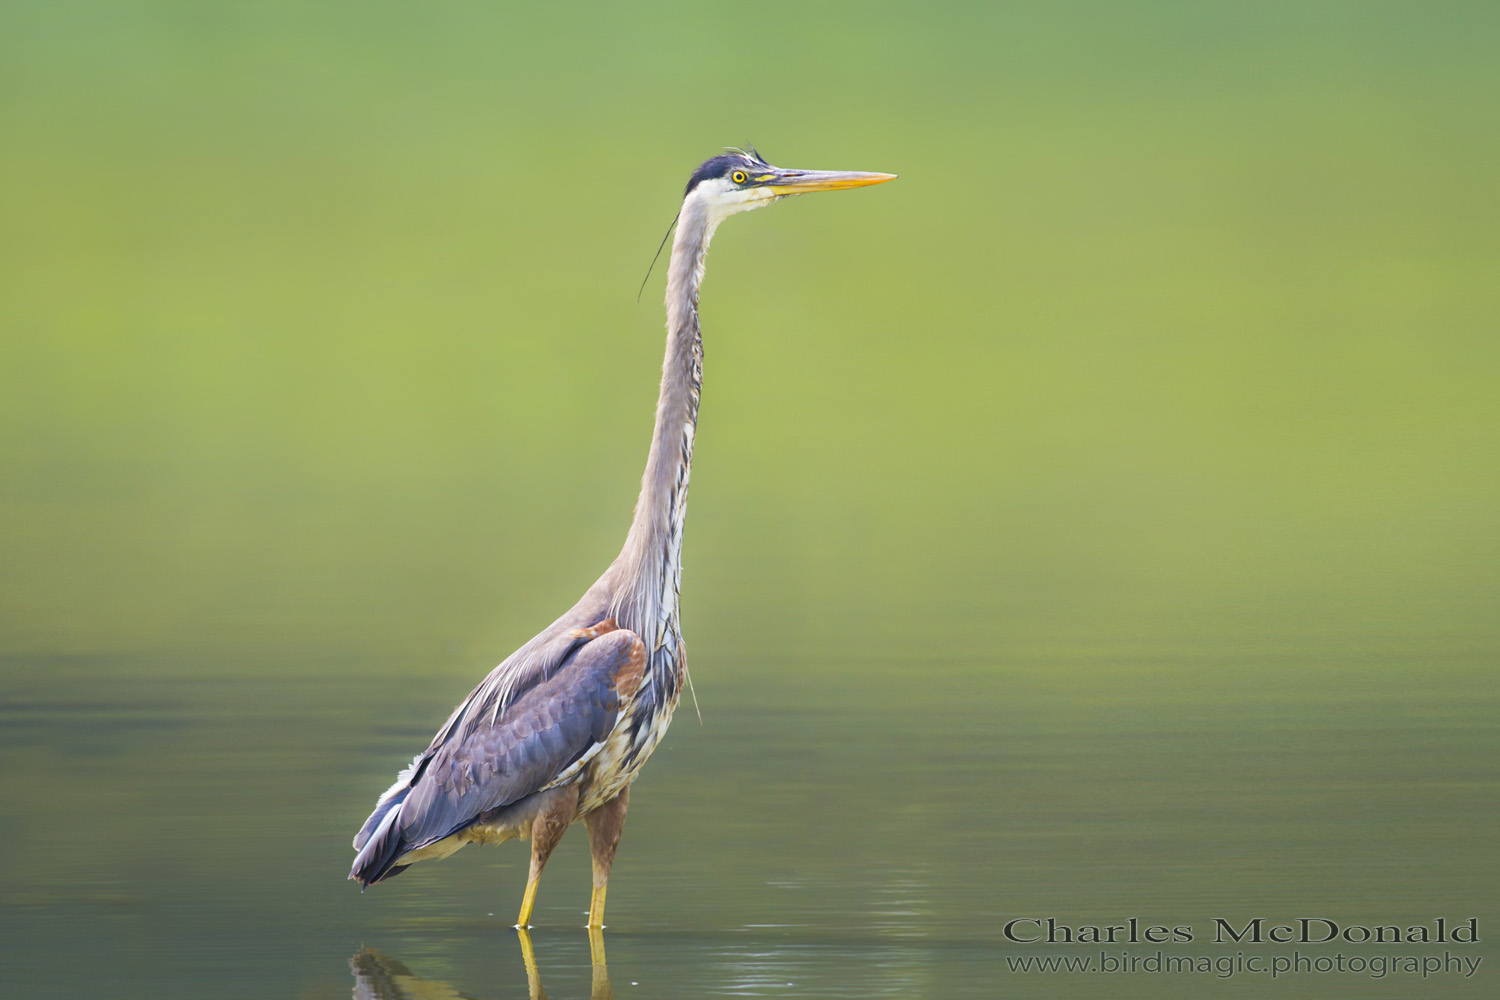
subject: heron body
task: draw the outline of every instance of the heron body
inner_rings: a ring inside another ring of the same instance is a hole
[[[628,804],[630,784],[667,730],[687,674],[679,616],[682,537],[701,387],[703,355],[698,306],[705,257],[715,229],[726,218],[793,194],[870,185],[892,179],[890,174],[790,170],[769,165],[756,152],[734,151],[708,160],[692,173],[679,214],[667,276],[667,344],[653,436],[633,520],[621,553],[576,605],[496,667],[458,706],[427,747],[384,793],[353,843],[358,853],[349,877],[367,886],[397,874],[416,861],[445,857],[467,844],[531,839],[531,866],[518,924],[528,927],[541,870],[568,825],[582,818],[588,825],[594,880],[589,926],[602,926],[605,890]]]

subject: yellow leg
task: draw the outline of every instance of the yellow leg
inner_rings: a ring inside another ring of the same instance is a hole
[[[528,880],[516,926],[523,931],[531,926],[531,920],[539,878],[533,877]]]
[[[548,859],[576,813],[578,798],[578,786],[571,786],[552,793],[551,797],[539,810],[532,824],[531,837],[531,861],[527,885],[524,894],[517,926],[524,929],[529,928],[539,879]]]
[[[593,877],[593,886],[588,926],[592,929],[602,928],[607,883],[628,807],[630,786],[626,786],[616,797],[586,816],[590,842]]]
[[[603,927],[602,923],[604,911],[607,885],[596,885],[592,889],[588,928],[593,929],[599,929]]]

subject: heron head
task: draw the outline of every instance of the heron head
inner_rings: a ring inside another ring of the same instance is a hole
[[[770,165],[752,148],[747,151],[735,149],[705,161],[692,174],[685,191],[685,205],[698,202],[714,225],[731,215],[765,206],[782,197],[806,193],[868,186],[895,179],[896,175],[886,173],[790,169]]]

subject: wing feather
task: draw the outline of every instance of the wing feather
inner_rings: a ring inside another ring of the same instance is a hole
[[[483,704],[486,685],[481,685],[452,716],[428,751],[414,763],[405,789],[400,782],[385,794],[361,834],[367,838],[350,876],[368,884],[384,877],[404,853],[436,842],[474,823],[482,814],[511,804],[548,786],[609,736],[621,711],[621,680],[636,674],[645,649],[634,632],[618,628],[595,638],[575,638],[552,646],[563,652],[555,669],[537,671],[503,708]],[[634,691],[624,684],[626,699]]]

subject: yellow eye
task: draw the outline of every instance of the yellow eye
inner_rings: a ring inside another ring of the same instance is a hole
[[[747,178],[746,174],[742,171],[734,171],[731,176],[731,180],[736,184],[743,184],[746,182]]]

